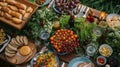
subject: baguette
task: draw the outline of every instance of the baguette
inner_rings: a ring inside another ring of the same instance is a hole
[[[20,13],[23,15],[27,12],[26,11],[21,9],[18,10],[19,12]]]
[[[19,19],[22,19],[22,14],[19,13],[15,11],[11,11],[10,15],[11,15]]]
[[[17,51],[17,48],[12,46],[11,44],[7,44],[9,45],[6,47],[10,48],[11,51]]]
[[[0,11],[2,7],[0,4]]]
[[[14,5],[20,9],[26,10],[27,6],[21,3],[18,3],[18,2]]]
[[[21,24],[22,22],[22,20],[14,17],[13,19],[12,17],[12,21],[16,24]]]
[[[20,47],[12,42],[9,43],[16,48]]]
[[[15,5],[17,2],[14,0],[6,0],[7,3],[13,5]]]
[[[1,17],[4,16],[4,12],[2,11],[0,11],[0,15]]]
[[[23,15],[23,20],[25,20],[29,18],[30,14],[31,13],[25,13],[24,17]]]
[[[30,13],[34,10],[33,9],[32,7],[28,7],[26,11],[26,12]]]
[[[14,11],[18,11],[18,8],[14,6],[10,5],[8,5],[9,8]]]
[[[13,12],[7,7],[5,6],[0,9],[5,12],[9,13]]]
[[[3,6],[7,6],[8,4],[4,2],[0,2],[0,5]]]
[[[0,2],[5,2],[7,0],[0,0]]]
[[[13,19],[12,18],[12,16],[10,14],[6,13],[4,13],[4,17],[9,20]]]

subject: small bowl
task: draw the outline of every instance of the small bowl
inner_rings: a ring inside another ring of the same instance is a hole
[[[98,56],[96,61],[97,61],[97,64],[100,65],[105,65],[107,61],[107,59],[103,56]],[[100,58],[103,59],[103,60],[105,62],[101,63],[98,61]]]
[[[110,19],[116,16],[119,17],[120,15],[116,14],[112,13],[114,14],[108,14],[106,18],[107,22],[108,20],[109,19]]]
[[[104,45],[101,45],[99,49],[99,53],[103,56],[108,57],[112,55],[113,51],[113,49],[111,48],[112,47],[107,44],[102,44]],[[109,54],[104,54],[107,53],[110,52]],[[103,50],[104,50],[104,51],[103,52]]]
[[[44,3],[40,5],[41,4],[37,4],[39,5],[39,7],[42,7],[50,3],[51,0],[45,0],[45,2]],[[36,5],[37,3],[35,1]],[[34,0],[36,1],[37,1],[38,0]]]

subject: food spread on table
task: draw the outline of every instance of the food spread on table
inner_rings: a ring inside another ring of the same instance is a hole
[[[116,13],[117,14],[107,14],[107,12],[101,11],[99,11],[81,4],[79,0],[31,0],[31,2],[30,2],[26,0],[21,1],[19,0],[0,0],[0,18],[1,22],[0,31],[0,55],[3,53],[6,60],[7,61],[13,64],[28,64],[28,66],[33,67],[65,67],[63,63],[68,64],[68,67],[108,67],[118,67],[120,62],[119,58],[120,34],[120,15]],[[9,24],[10,22],[10,25],[5,24],[1,25],[2,21]],[[25,23],[28,22],[25,26],[24,22]],[[14,29],[15,26],[18,29]]]

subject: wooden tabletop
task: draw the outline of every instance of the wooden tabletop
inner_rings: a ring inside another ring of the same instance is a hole
[[[98,17],[99,19],[100,15],[100,12],[102,12],[91,8],[90,8],[94,14],[94,16]],[[1,53],[0,56],[0,58],[6,61],[6,59],[4,53]],[[27,64],[22,64],[20,65],[14,65],[17,67],[27,67]],[[65,61],[66,62],[64,67],[67,67],[68,64],[69,63],[64,60],[64,63]],[[63,61],[60,60],[60,67],[61,67],[61,66],[63,63]],[[37,50],[39,51],[41,49],[40,46]],[[101,66],[96,66],[99,67]],[[59,57],[60,59],[60,56]]]

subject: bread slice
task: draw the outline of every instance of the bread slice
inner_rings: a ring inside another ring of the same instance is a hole
[[[13,43],[19,46],[21,46],[16,40],[14,37],[12,40]]]
[[[13,46],[13,47],[18,48],[19,46],[12,42],[9,43]]]
[[[8,44],[8,46],[11,50],[16,51],[17,51],[17,48],[12,46],[11,44]]]
[[[20,36],[16,36],[16,38],[15,38],[18,43],[18,44],[22,44],[22,42],[20,40]]]
[[[15,54],[16,52],[17,51],[8,50],[10,49],[6,48],[5,51],[11,54]]]
[[[20,36],[20,42],[24,44],[23,37],[25,36]]]
[[[28,40],[26,36],[23,37],[24,45],[28,45]]]
[[[5,51],[5,55],[9,57],[13,57],[15,54],[11,54]]]

